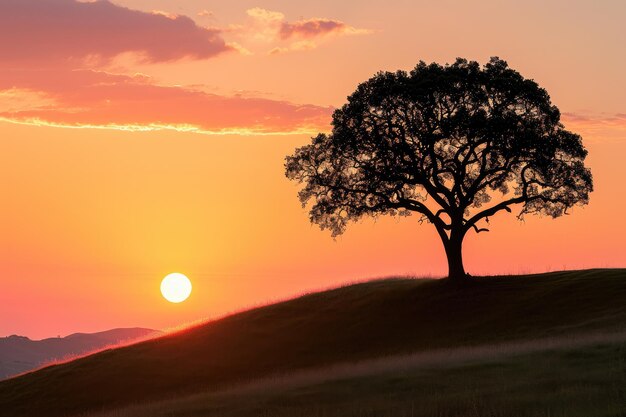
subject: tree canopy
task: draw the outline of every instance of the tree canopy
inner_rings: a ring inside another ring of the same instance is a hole
[[[488,231],[484,226],[490,216],[516,205],[522,207],[517,215],[540,214],[555,218],[567,213],[571,206],[587,204],[593,187],[591,171],[583,164],[587,154],[580,136],[565,129],[560,122],[560,111],[551,102],[548,93],[534,81],[523,77],[499,58],[493,58],[482,67],[476,62],[459,58],[451,65],[419,63],[412,71],[380,72],[359,86],[344,105],[333,113],[331,134],[320,133],[285,159],[286,176],[304,185],[298,195],[303,206],[310,206],[310,220],[335,236],[344,232],[348,223],[366,216],[420,214],[420,219],[434,225],[444,244],[451,278],[465,278],[461,252],[462,241],[468,231]]]

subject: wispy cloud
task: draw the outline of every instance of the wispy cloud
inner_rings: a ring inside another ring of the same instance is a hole
[[[198,17],[210,18],[214,18],[215,16],[214,12],[204,9],[200,11],[197,14]]]
[[[9,121],[32,124],[71,127],[96,127],[126,130],[147,130],[170,129],[211,134],[281,134],[310,133],[328,127],[332,108],[310,105],[299,105],[284,101],[242,96],[222,96],[189,88],[154,85],[144,75],[128,76],[90,70],[76,70],[69,74],[65,71],[47,72],[52,77],[42,81],[34,77],[24,77],[26,82],[13,81],[23,85],[21,89],[13,88],[4,92],[10,91],[13,106],[0,106],[0,118]]]
[[[596,140],[611,139],[626,139],[626,113],[603,114],[566,112],[562,114],[562,121],[566,128],[583,136],[583,138]]]
[[[290,22],[283,13],[256,7],[246,11],[250,21],[247,25],[231,25],[231,31],[242,33],[248,38],[254,41],[260,41],[272,45],[269,53],[272,54],[313,49],[332,38],[351,35],[360,35],[372,33],[372,30],[356,28],[338,20],[325,18],[317,18],[303,19]]]
[[[355,35],[372,33],[365,29],[358,29],[348,25],[343,22],[336,20],[319,18],[290,22],[282,22],[279,34],[281,39],[302,38],[307,38],[307,39],[332,35]]]

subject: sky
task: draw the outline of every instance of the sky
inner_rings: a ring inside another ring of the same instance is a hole
[[[362,220],[336,239],[312,225],[297,198],[298,186],[284,178],[284,158],[319,132],[329,131],[332,110],[342,105],[357,85],[381,70],[409,70],[420,61],[445,63],[463,57],[483,63],[495,55],[546,89],[561,111],[565,127],[582,135],[596,186],[589,205],[558,219],[527,217],[523,223],[506,213],[493,217],[490,232],[467,236],[464,249],[465,268],[472,274],[512,274],[581,268],[626,266],[625,165],[626,144],[625,3],[621,1],[380,1],[196,0],[122,0],[110,1],[38,0],[3,0],[0,5],[0,184],[4,196],[0,205],[0,336],[19,334],[37,338],[134,326],[168,329],[316,290],[372,278],[394,276],[443,277],[447,268],[443,247],[432,225],[419,225],[417,217]],[[161,278],[174,271],[188,275],[194,288],[190,299],[177,305],[167,302],[158,291]]]

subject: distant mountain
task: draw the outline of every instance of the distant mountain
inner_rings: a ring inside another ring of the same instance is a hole
[[[75,333],[62,338],[49,338],[41,340],[32,340],[23,336],[14,335],[6,337],[0,337],[0,380],[5,378],[34,369],[48,362],[70,358],[109,346],[140,339],[160,332],[156,330],[143,328],[120,328],[94,333]]]

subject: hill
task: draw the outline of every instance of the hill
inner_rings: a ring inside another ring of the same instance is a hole
[[[2,379],[38,368],[44,364],[81,355],[112,345],[135,340],[160,333],[156,330],[141,328],[120,328],[94,333],[77,333],[62,337],[33,340],[23,336],[13,335],[6,337],[0,338],[0,379]]]
[[[455,348],[567,335],[580,335],[591,332],[618,332],[626,329],[626,270],[601,270],[597,269],[532,275],[477,278],[472,285],[460,287],[443,280],[395,279],[373,281],[308,295],[288,301],[239,313],[177,333],[125,347],[105,351],[61,365],[53,366],[26,375],[0,382],[0,412],[13,416],[58,416],[119,407],[129,404],[219,389],[239,382],[274,374],[286,373],[344,362],[446,348]]]
[[[551,338],[535,341],[446,350],[390,357],[296,373],[279,377],[261,379],[225,390],[209,392],[127,407],[102,413],[91,413],[87,417],[343,417],[536,417],[540,416],[599,417],[626,416],[626,332],[612,334]]]

